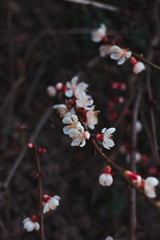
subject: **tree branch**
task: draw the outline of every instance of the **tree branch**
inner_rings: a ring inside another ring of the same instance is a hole
[[[33,143],[34,145],[34,152],[36,164],[37,171],[38,177],[38,194],[39,206],[39,210],[40,226],[40,238],[41,240],[45,240],[44,231],[44,220],[43,213],[42,198],[42,193],[43,195],[42,188],[42,176],[41,172],[40,161],[39,157],[35,143]]]

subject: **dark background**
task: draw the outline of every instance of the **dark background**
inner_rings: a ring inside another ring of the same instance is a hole
[[[44,1],[5,0],[0,2],[0,66],[0,125],[0,179],[2,187],[17,158],[35,130],[38,122],[50,104],[63,103],[65,98],[59,94],[53,100],[48,97],[46,91],[46,86],[60,82],[65,83],[78,74],[81,80],[89,83],[89,89],[88,94],[92,96],[96,106],[96,110],[100,110],[99,123],[94,132],[100,131],[104,127],[111,127],[116,125],[116,120],[109,120],[109,115],[116,111],[120,116],[126,103],[136,91],[137,82],[141,78],[145,79],[145,73],[134,75],[129,63],[119,66],[109,58],[99,59],[98,45],[92,42],[90,33],[94,29],[98,28],[101,23],[105,23],[108,29],[108,33],[113,41],[118,36],[122,37],[121,45],[147,57],[150,49],[154,56],[152,60],[158,65],[160,61],[159,55],[160,47],[150,45],[155,32],[156,22],[154,13],[159,6],[159,1],[132,0],[128,1],[102,1],[106,4],[111,4],[129,12],[129,16],[124,12],[114,12],[80,4],[61,1],[42,0]],[[73,240],[104,240],[106,236],[110,235],[117,239],[127,239],[129,224],[129,213],[128,186],[119,175],[115,172],[113,185],[107,189],[98,184],[99,174],[104,171],[105,162],[95,151],[90,141],[83,149],[70,146],[71,139],[63,134],[61,120],[54,110],[53,113],[41,131],[36,139],[37,146],[47,148],[47,153],[41,156],[41,162],[43,181],[43,192],[52,196],[57,195],[61,197],[60,206],[55,210],[45,215],[45,233],[46,239]],[[34,156],[31,149],[27,151],[23,159],[6,190],[0,189],[0,240],[39,239],[37,232],[27,233],[23,228],[22,222],[24,218],[29,217],[36,213],[38,209],[37,181],[33,178],[36,172]],[[158,212],[138,195],[137,200],[137,239],[148,240],[158,240],[160,232],[159,228],[160,220]],[[130,142],[130,132],[134,100],[130,104],[131,116],[124,116],[114,135],[115,147],[110,151],[105,152],[119,165],[129,169],[125,156],[120,153],[120,147],[123,143]],[[142,131],[138,136],[137,150],[142,154],[148,155],[150,160],[148,163],[141,162],[137,164],[138,171],[145,179],[148,175],[149,168],[156,165],[155,164],[144,127]],[[140,106],[151,130],[151,125],[149,111],[149,105],[145,83],[143,83],[143,100]],[[159,78],[158,71],[152,69],[151,82],[154,97],[158,104],[159,96]],[[107,104],[115,96],[123,96],[125,100],[123,104],[117,103],[113,112],[107,111]],[[111,89],[109,84],[113,81],[124,82],[128,88],[123,92]],[[159,105],[156,104],[156,121],[157,131],[159,131]]]

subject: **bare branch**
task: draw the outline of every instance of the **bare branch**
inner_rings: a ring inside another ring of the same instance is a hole
[[[107,4],[100,3],[95,1],[83,0],[63,0],[66,1],[75,3],[86,4],[84,5],[89,5],[102,9],[108,10],[114,12],[118,12],[123,13],[123,14],[128,16],[129,17],[133,16],[132,15],[131,12],[130,12],[126,10],[121,9],[117,7]]]

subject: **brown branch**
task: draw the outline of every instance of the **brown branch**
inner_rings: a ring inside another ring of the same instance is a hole
[[[8,0],[7,4],[8,4],[7,18],[8,30],[8,42],[9,58],[9,76],[10,86],[12,86],[14,78],[13,80],[13,46],[12,31],[12,15],[11,6],[12,0]]]
[[[138,117],[138,113],[141,97],[141,91],[142,93],[141,84],[141,80],[137,80],[139,81],[139,83],[137,87],[138,91],[134,106],[133,113],[132,127],[131,136],[131,159],[130,157],[131,163],[130,162],[131,168],[132,173],[137,171],[136,167],[135,152],[136,147],[137,143],[136,123]],[[136,238],[136,227],[137,223],[136,214],[136,192],[134,188],[131,188],[130,191],[130,217],[129,222],[130,220],[129,235],[129,239],[131,240],[135,240]]]
[[[39,157],[35,143],[33,143],[34,145],[34,152],[36,164],[37,171],[38,177],[38,194],[39,206],[39,210],[40,226],[40,238],[41,240],[45,240],[44,231],[44,221],[43,212],[42,199],[43,201],[42,196],[43,198],[42,193],[43,195],[42,188],[42,176],[41,172],[40,161]]]
[[[155,159],[159,169],[160,171],[160,162],[158,150],[158,144],[156,130],[155,119],[154,110],[153,99],[153,95],[150,80],[151,73],[151,69],[147,69],[146,82],[148,94],[149,99],[150,103],[150,109],[151,121],[153,137],[154,156]],[[152,36],[153,36],[150,43],[150,47],[148,53],[148,58],[151,62],[153,60],[154,56],[153,50],[152,48],[153,46],[157,46],[159,43],[160,38],[159,31],[160,26],[159,11],[159,2],[153,1],[151,10],[151,14],[152,18],[151,17],[152,22],[152,26],[151,26],[153,31]]]
[[[27,148],[26,144],[21,151],[13,166],[9,172],[9,173],[4,182],[0,185],[0,189],[6,190],[8,187],[15,173],[15,172],[19,166],[24,157],[26,153],[28,148]],[[34,132],[30,138],[29,138],[27,142],[34,142],[36,139],[41,130],[47,121],[50,116],[51,116],[53,110],[50,105],[44,114],[43,114],[38,123]]]
[[[138,192],[153,206],[160,212],[160,203],[159,201],[157,202],[154,200],[148,197],[138,186],[131,182],[127,176],[126,177],[125,169],[124,169],[121,167],[120,167],[109,158],[108,158],[98,145],[95,140],[91,133],[91,141],[95,149],[105,161],[113,167],[123,178],[126,182]],[[89,132],[90,133],[89,129],[88,128],[83,121],[77,109],[74,107],[75,110],[85,130]]]
[[[156,69],[159,71],[160,71],[160,66],[157,65],[153,63],[145,58],[140,54],[138,54],[134,52],[132,52],[132,55],[137,58],[141,60],[143,62]]]
[[[150,129],[148,126],[144,113],[144,112],[141,108],[141,117],[142,121],[146,134],[149,141],[150,146],[151,148],[153,156],[154,154],[154,148],[153,139],[151,134]]]
[[[155,122],[154,109],[152,101],[153,101],[153,97],[150,81],[150,69],[148,69],[147,74],[146,81],[147,85],[147,89],[150,103],[150,109],[151,121],[152,129],[153,137],[154,157],[156,162],[158,166],[159,168],[160,166],[160,161],[158,151],[158,144],[157,140],[156,127]]]
[[[0,109],[0,113],[2,113],[8,105],[11,100],[20,86],[24,81],[25,80],[25,76],[23,75],[21,75],[18,79],[13,85],[12,89],[11,90],[8,94],[4,100],[2,105]]]
[[[132,16],[132,13],[126,10],[113,6],[114,5],[104,4],[96,1],[82,0],[63,0],[66,1],[75,3],[86,4],[84,5],[89,5],[105,10],[109,10],[109,11],[122,13],[127,16],[130,17]]]

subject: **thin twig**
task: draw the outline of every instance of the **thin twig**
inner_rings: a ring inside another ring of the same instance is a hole
[[[10,86],[12,86],[13,82],[13,46],[12,31],[12,16],[11,5],[12,1],[10,0],[8,0],[8,10],[7,15],[8,31],[8,41],[9,57],[9,76]]]
[[[132,55],[139,59],[143,62],[156,69],[159,71],[160,71],[160,66],[157,65],[153,63],[145,58],[140,54],[138,54],[134,52],[132,52]]]
[[[96,151],[101,155],[103,159],[107,161],[107,163],[111,165],[123,178],[131,187],[135,188],[137,192],[138,192],[153,206],[160,212],[160,203],[159,201],[157,202],[154,200],[148,197],[138,186],[131,182],[127,176],[126,177],[125,169],[124,169],[121,167],[120,167],[115,163],[108,157],[107,157],[98,145],[94,139],[94,138],[91,134],[91,141]],[[83,121],[77,109],[74,107],[75,110],[85,130],[89,132],[90,133],[89,129],[88,128]]]
[[[37,171],[38,177],[38,194],[39,206],[39,210],[40,226],[40,238],[41,240],[45,240],[44,229],[44,221],[43,212],[42,199],[43,201],[42,196],[43,192],[42,191],[42,178],[41,169],[39,156],[37,150],[35,143],[33,143],[34,145],[34,152],[36,164]]]
[[[153,99],[153,95],[150,80],[151,73],[151,69],[147,69],[146,82],[148,94],[149,99],[150,103],[150,109],[151,119],[152,131],[153,135],[154,157],[158,166],[158,167],[160,171],[160,162],[158,150],[158,144],[156,130],[155,119],[154,110]],[[152,26],[153,30],[152,37],[153,35],[151,42],[150,41],[150,46],[151,46],[148,52],[148,58],[151,62],[153,59],[154,55],[152,47],[155,46],[157,46],[159,43],[160,38],[159,31],[160,26],[159,21],[160,23],[159,14],[159,2],[155,1],[153,1],[151,10],[152,16]],[[160,70],[160,67],[159,68]]]
[[[96,1],[82,0],[63,0],[66,1],[75,3],[86,4],[84,5],[89,5],[105,10],[103,9],[108,10],[113,12],[117,12],[122,13],[127,16],[130,17],[132,16],[132,13],[126,10],[113,6],[114,5],[104,4]]]
[[[146,134],[149,141],[150,145],[153,155],[154,155],[154,148],[153,139],[151,134],[150,129],[148,126],[144,113],[144,112],[141,108],[141,117],[142,121]]]
[[[2,105],[0,109],[0,112],[1,114],[8,105],[11,100],[20,86],[24,81],[25,79],[24,75],[21,75],[18,79],[14,84],[11,90],[8,94],[4,100]]]
[[[115,128],[119,126],[119,125],[123,119],[123,118],[125,115],[125,113],[128,108],[131,104],[134,98],[135,94],[135,91],[133,94],[126,103],[122,112],[120,116],[116,122],[114,128],[115,126]]]
[[[131,159],[130,157],[131,163],[131,170],[132,172],[136,172],[137,171],[136,167],[135,152],[136,147],[137,143],[136,123],[138,117],[138,113],[141,97],[141,91],[142,93],[141,84],[141,80],[137,80],[139,81],[139,83],[137,87],[138,91],[134,106],[133,113],[132,125],[131,138]],[[131,188],[130,191],[130,217],[129,222],[130,220],[129,235],[129,239],[131,240],[135,240],[136,238],[136,227],[137,223],[136,214],[136,192],[134,188]]]
[[[15,173],[15,172],[19,166],[24,157],[26,153],[28,148],[27,149],[27,145],[25,145],[19,155],[10,171],[4,182],[0,185],[0,189],[6,190],[8,187]],[[53,110],[50,105],[49,107],[43,115],[39,121],[35,130],[31,137],[28,140],[28,142],[34,142],[36,139],[41,130],[51,115]]]
[[[157,136],[155,122],[154,110],[152,100],[153,102],[153,97],[151,88],[150,79],[150,69],[148,69],[146,80],[147,82],[147,89],[150,102],[150,110],[151,120],[152,128],[153,138],[154,154],[154,158],[156,162],[158,167],[160,167],[160,161],[158,151],[158,147]]]

